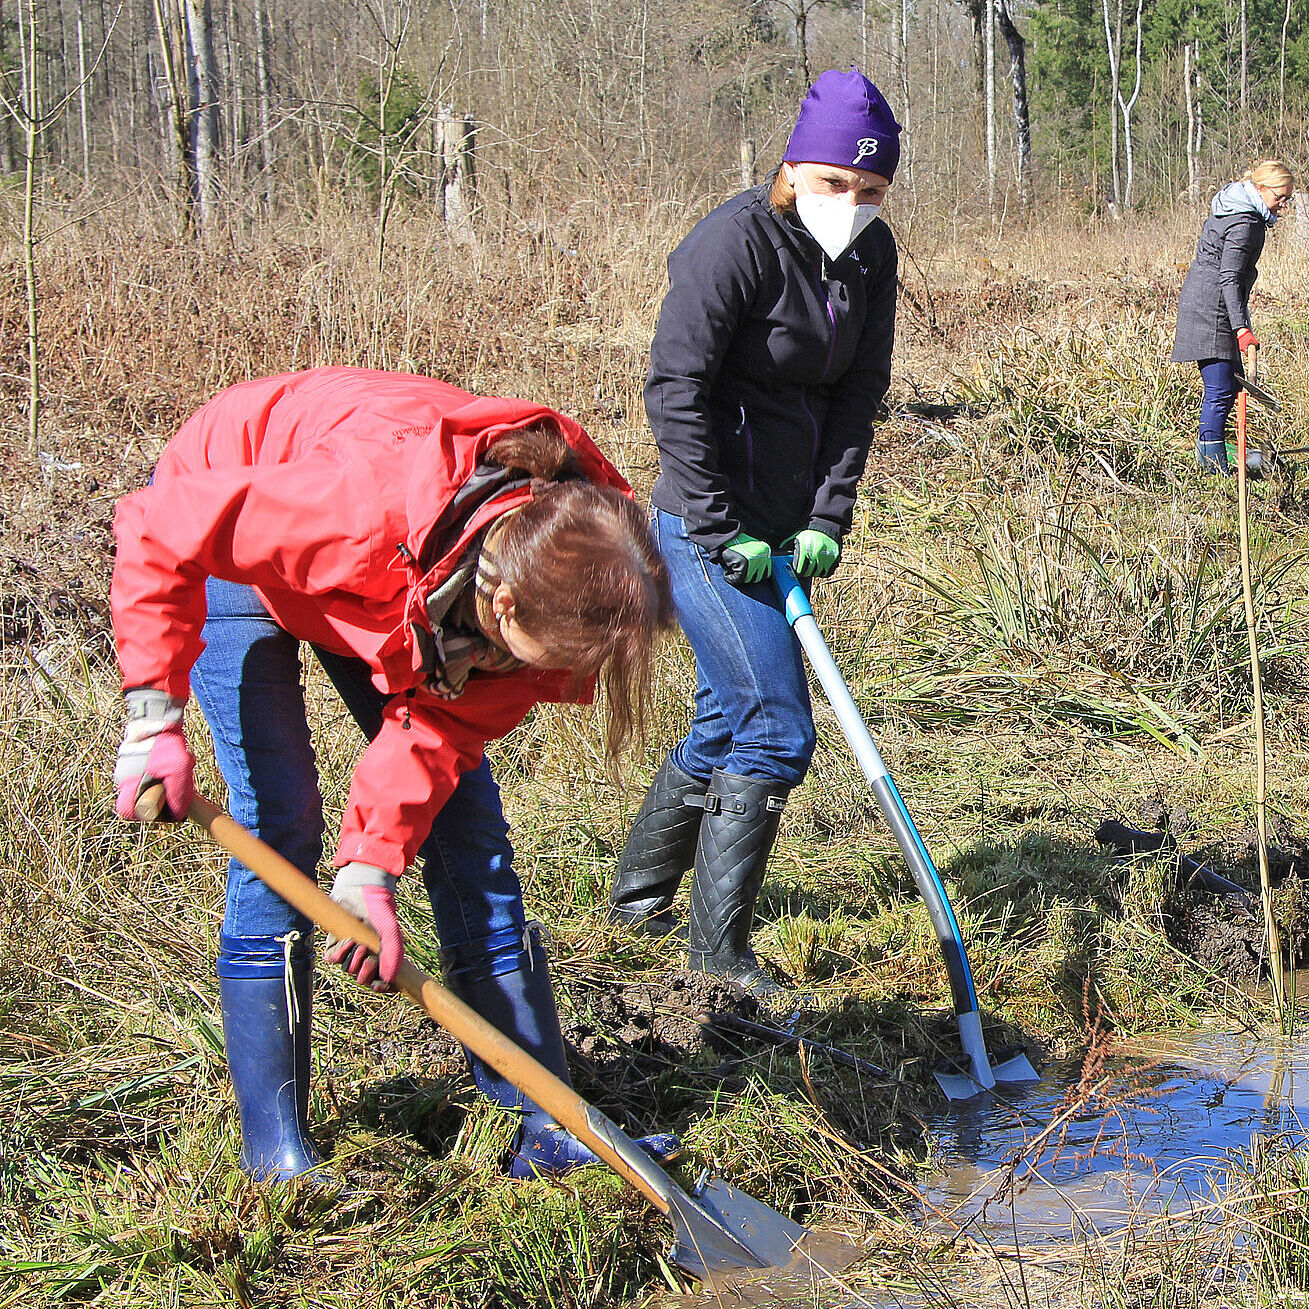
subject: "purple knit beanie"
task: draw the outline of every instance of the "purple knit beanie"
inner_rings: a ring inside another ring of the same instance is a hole
[[[831,69],[819,75],[802,102],[798,118],[783,156],[784,162],[813,162],[839,165],[867,170],[891,180],[900,157],[900,127],[882,93],[855,67],[845,74]]]

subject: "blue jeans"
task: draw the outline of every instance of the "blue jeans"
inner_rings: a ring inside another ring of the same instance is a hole
[[[1197,456],[1202,465],[1207,464],[1227,472],[1227,460],[1225,446],[1225,428],[1237,395],[1240,366],[1228,358],[1200,360],[1198,365],[1205,390],[1200,411]]]
[[[815,733],[801,649],[786,619],[772,582],[737,588],[727,581],[721,567],[687,536],[683,519],[656,509],[652,529],[669,572],[678,619],[695,656],[697,679],[694,720],[686,737],[670,753],[675,765],[689,776],[707,781],[715,768],[792,787],[803,779],[815,748]]]
[[[234,817],[312,878],[322,855],[323,812],[303,693],[300,643],[272,620],[252,588],[211,578],[207,585],[208,615],[203,634],[206,646],[192,672],[192,688],[209,725]],[[439,937],[444,946],[456,946],[524,925],[522,899],[497,785],[485,760],[465,775],[438,815],[418,854]],[[306,936],[312,926],[235,858],[229,864],[223,932],[230,937],[276,937],[296,929]],[[365,736],[371,739],[379,731],[386,697],[373,686],[365,661],[315,648],[315,652]]]

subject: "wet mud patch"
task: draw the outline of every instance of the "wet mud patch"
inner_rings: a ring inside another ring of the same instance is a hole
[[[1206,968],[1239,985],[1250,985],[1258,982],[1264,972],[1265,947],[1262,921],[1223,905],[1194,903],[1173,922],[1169,935],[1171,942]]]
[[[1256,984],[1267,974],[1265,932],[1260,900],[1258,832],[1252,823],[1233,828],[1208,845],[1184,853],[1182,838],[1195,827],[1188,810],[1171,806],[1163,793],[1150,793],[1139,806],[1137,819],[1154,830],[1131,832],[1107,818],[1097,830],[1095,839],[1126,856],[1128,836],[1134,854],[1157,852],[1162,859],[1172,853],[1177,860],[1176,883],[1169,893],[1168,940],[1207,968],[1240,985]],[[1268,866],[1274,916],[1282,935],[1282,945],[1295,968],[1309,963],[1309,841],[1280,823],[1269,833]],[[1229,885],[1205,887],[1205,875],[1211,872]]]
[[[619,978],[571,979],[567,989],[573,1012],[560,1016],[565,1039],[582,1065],[596,1078],[623,1083],[648,1080],[672,1068],[718,1063],[722,1045],[715,1043],[713,1020],[718,1015],[754,1013],[758,1007],[753,1001],[739,998],[724,981],[702,974],[678,970],[653,980],[623,980]]]
[[[918,1117],[894,1111],[893,1105],[919,1104],[919,1077],[930,1083],[930,1068],[912,1052],[906,1059],[907,1019],[902,1004],[849,1000],[834,1008],[809,1007],[802,992],[791,992],[779,1006],[764,1007],[711,976],[681,970],[637,979],[612,975],[568,978],[567,1001],[573,1008],[562,1020],[576,1090],[629,1131],[680,1130],[735,1101],[758,1105],[761,1094],[787,1119],[820,1113],[827,1129],[849,1143],[851,1151],[910,1148],[922,1143]]]

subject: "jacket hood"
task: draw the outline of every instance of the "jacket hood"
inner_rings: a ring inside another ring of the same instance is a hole
[[[444,507],[450,504],[457,489],[473,479],[490,445],[507,432],[540,422],[553,423],[578,455],[585,475],[594,484],[610,486],[630,496],[632,491],[577,423],[552,409],[532,402],[472,397],[469,403],[442,416],[431,430],[415,465],[410,469],[404,504],[409,527],[408,547],[416,559],[422,553]],[[456,557],[470,532],[508,507],[498,496],[494,511],[476,516],[447,555]],[[516,482],[513,503],[524,503],[531,495],[530,488]],[[448,560],[430,560],[438,566]]]
[[[1237,181],[1226,186],[1215,195],[1211,203],[1211,215],[1217,217],[1231,216],[1243,213],[1253,213],[1259,216],[1266,225],[1271,226],[1276,222],[1276,216],[1268,209],[1254,184],[1248,181]]]

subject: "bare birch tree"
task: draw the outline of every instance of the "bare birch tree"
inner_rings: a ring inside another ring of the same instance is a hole
[[[994,214],[996,205],[997,171],[996,92],[995,79],[995,0],[983,0],[984,59],[984,92],[985,141],[988,209]]]
[[[1143,0],[1137,0],[1135,20],[1134,78],[1131,95],[1125,98],[1117,88],[1118,100],[1123,122],[1123,135],[1125,159],[1125,178],[1123,194],[1123,203],[1126,208],[1132,207],[1134,199],[1135,165],[1134,134],[1132,115],[1140,95],[1143,73],[1142,49],[1143,39],[1143,27],[1142,20]]]
[[[1012,19],[1006,0],[994,0],[996,18],[1008,49],[1015,124],[1015,151],[1020,203],[1025,211],[1032,205],[1032,150],[1030,113],[1027,87],[1025,41]]]
[[[1102,13],[1110,82],[1110,164],[1111,210],[1117,215],[1121,202],[1119,146],[1118,109],[1121,98],[1120,69],[1122,0],[1117,0],[1115,22],[1111,25],[1110,0],[1102,0]]]
[[[187,136],[188,147],[193,151],[200,234],[202,239],[209,240],[216,230],[218,193],[217,164],[219,117],[219,99],[213,42],[210,0],[183,0],[186,37],[185,49],[189,57],[191,113],[193,121]]]

